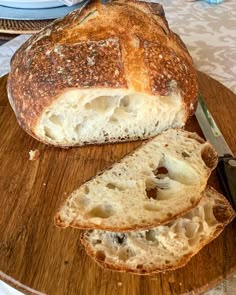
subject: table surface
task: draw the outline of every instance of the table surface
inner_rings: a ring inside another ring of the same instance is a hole
[[[192,2],[186,2],[183,0],[160,0],[151,2],[158,2],[162,4],[165,10],[166,16],[171,29],[180,35],[187,46],[193,58],[196,68],[208,74],[236,93],[236,33],[236,0],[225,0],[222,4],[216,5],[211,5],[202,1]],[[29,36],[25,35],[16,38],[5,44],[0,47],[0,77],[9,71],[9,62],[12,55],[15,51]],[[236,293],[236,275],[227,282],[231,293],[226,293],[229,295]],[[223,285],[219,285],[218,287],[207,293],[213,295],[227,294],[223,292]],[[2,289],[0,285],[0,294]]]

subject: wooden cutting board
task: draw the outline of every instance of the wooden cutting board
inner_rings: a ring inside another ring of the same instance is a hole
[[[26,293],[37,294],[25,288],[26,286],[50,295],[111,295],[115,294],[124,295],[141,295],[198,294],[208,289],[236,270],[236,234],[235,221],[230,224],[221,235],[202,250],[183,268],[178,270],[146,277],[108,271],[102,269],[86,255],[79,241],[80,231],[75,229],[57,229],[53,223],[53,217],[63,200],[80,184],[94,175],[100,170],[122,157],[128,152],[139,146],[141,142],[75,148],[64,150],[43,145],[32,138],[20,129],[7,99],[6,88],[6,76],[0,80],[0,233],[0,278]],[[199,73],[200,88],[204,98],[232,150],[236,155],[236,122],[235,118],[236,108],[236,97],[233,93],[216,81],[202,73]],[[187,124],[187,129],[196,131],[201,135],[201,131],[194,116]],[[29,150],[40,149],[40,158],[36,161],[29,161]],[[214,173],[209,181],[215,188],[220,189]]]

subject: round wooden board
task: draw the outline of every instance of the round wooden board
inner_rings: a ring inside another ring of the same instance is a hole
[[[117,294],[121,295],[180,294],[198,294],[208,289],[236,270],[236,234],[235,221],[230,224],[219,237],[204,248],[183,268],[178,270],[150,276],[138,276],[126,273],[119,273],[103,270],[86,255],[79,241],[80,231],[75,229],[57,229],[53,223],[53,217],[63,200],[78,186],[83,182],[93,176],[100,170],[114,162],[139,145],[140,142],[76,148],[65,150],[43,145],[32,138],[20,129],[7,99],[6,88],[6,76],[0,80],[0,192],[1,196],[0,217],[0,277],[5,281],[24,291],[26,294],[31,293],[24,285],[49,295],[73,295],[77,294],[86,295],[106,295]],[[204,74],[199,73],[200,88],[204,98],[232,150],[236,155],[236,139],[235,135],[236,125],[235,115],[236,109],[236,97],[233,93],[216,81]],[[194,116],[187,124],[187,129],[194,130],[202,135],[201,131]],[[40,149],[40,158],[36,161],[29,161],[29,150]],[[219,190],[217,179],[214,172],[209,182]],[[13,278],[22,283],[21,287]]]

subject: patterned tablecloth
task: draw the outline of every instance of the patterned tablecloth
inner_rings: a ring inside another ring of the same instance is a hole
[[[158,2],[163,5],[168,22],[171,29],[180,35],[182,39],[187,46],[193,58],[196,68],[211,76],[236,93],[236,0],[226,0],[222,3],[217,5],[212,5],[202,1],[190,2],[184,2],[184,0],[159,0]]]
[[[216,5],[209,4],[203,1],[189,2],[182,0],[160,0],[148,2],[158,2],[163,5],[170,28],[174,31],[179,34],[187,46],[192,56],[197,69],[211,76],[236,93],[236,0],[225,0],[223,3]],[[27,40],[30,36],[24,35],[16,38],[5,44],[0,47],[0,77],[9,71],[9,66],[10,58],[19,46]],[[232,295],[236,294],[236,274],[230,278],[204,295]],[[0,282],[0,294],[7,295],[20,294],[7,289],[6,285]]]

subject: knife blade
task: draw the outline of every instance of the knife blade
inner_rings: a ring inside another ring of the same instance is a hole
[[[219,158],[217,167],[217,171],[223,191],[227,198],[236,211],[236,159],[233,154],[230,148],[224,138],[220,130],[211,114],[208,109],[201,95],[199,95],[198,100],[198,104],[197,109],[195,115],[206,139],[210,142],[217,152]]]

